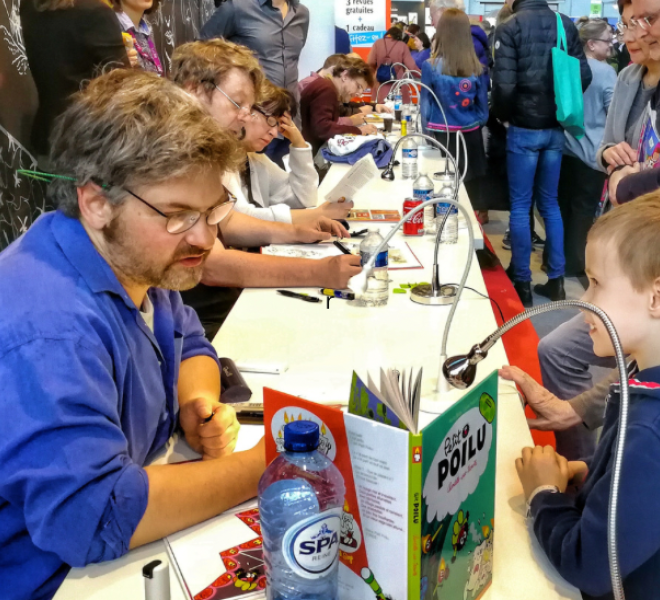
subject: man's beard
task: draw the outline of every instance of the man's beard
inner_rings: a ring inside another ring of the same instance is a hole
[[[161,264],[147,259],[144,252],[139,251],[127,238],[124,227],[119,218],[115,218],[103,231],[106,244],[106,258],[113,269],[119,270],[123,277],[136,284],[178,291],[188,290],[196,286],[201,281],[203,268],[210,251],[184,243],[177,248],[171,261],[166,264]],[[183,259],[203,255],[203,261],[196,267],[186,267],[177,262]]]

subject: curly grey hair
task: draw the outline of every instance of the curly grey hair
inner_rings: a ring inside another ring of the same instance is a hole
[[[74,96],[70,105],[58,120],[53,132],[50,157],[54,173],[70,177],[74,180],[55,180],[49,185],[48,192],[60,210],[69,216],[80,218],[76,188],[91,182],[106,186],[105,195],[112,204],[120,205],[128,195],[123,188],[157,184],[170,180],[207,173],[216,174],[219,187],[225,171],[237,169],[242,163],[241,152],[235,139],[221,128],[194,97],[171,82],[152,73],[136,70],[116,69],[91,81],[85,89]]]
[[[460,10],[464,10],[464,4],[463,0],[429,0],[429,7],[432,13],[444,10],[450,8],[456,8]]]

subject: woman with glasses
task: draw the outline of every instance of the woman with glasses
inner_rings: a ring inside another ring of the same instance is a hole
[[[641,38],[638,23],[633,18],[633,9],[631,0],[620,0],[619,5],[621,20],[617,27],[629,51],[632,64],[620,72],[614,92],[602,142],[597,154],[598,166],[605,171],[610,172],[617,167],[634,164],[637,160],[637,152],[642,126],[642,117],[660,80],[660,60],[652,59],[647,43]]]
[[[348,102],[353,98],[362,94],[366,89],[374,84],[372,69],[360,58],[347,58],[343,64],[334,67],[325,76],[314,81],[305,88],[301,95],[300,105],[303,137],[311,144],[314,157],[327,141],[336,135],[352,134],[357,135],[368,135],[377,133],[377,129],[371,124],[359,126],[343,125],[339,123],[339,102]]]
[[[237,197],[236,209],[245,214],[265,220],[299,224],[311,218],[316,219],[322,214],[330,218],[344,218],[352,205],[327,204],[313,210],[317,204],[319,178],[314,166],[311,147],[305,140],[293,121],[295,114],[295,102],[288,90],[275,86],[265,79],[261,89],[261,102],[253,107],[251,117],[245,128],[245,135],[240,144],[247,153],[245,168],[242,173],[233,173],[225,177],[225,184]],[[290,172],[284,171],[261,151],[280,133],[291,142],[289,158]]]
[[[585,251],[587,234],[594,220],[606,177],[597,163],[597,152],[604,135],[607,116],[617,79],[616,71],[605,61],[611,56],[613,41],[612,32],[606,20],[585,18],[577,23],[580,39],[593,76],[592,83],[584,94],[584,115],[585,135],[578,140],[566,131],[558,191],[558,200],[564,227],[564,253],[566,262],[565,275],[571,277],[583,276],[585,267]]]

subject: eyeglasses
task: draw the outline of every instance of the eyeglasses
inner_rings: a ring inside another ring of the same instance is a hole
[[[239,112],[243,112],[250,113],[251,109],[249,106],[242,106],[240,105],[235,101],[225,92],[218,85],[214,83],[215,88],[220,92],[237,108]]]
[[[166,228],[170,234],[179,234],[188,231],[198,222],[202,215],[206,215],[206,221],[208,225],[213,226],[217,225],[229,214],[237,200],[226,188],[224,188],[228,199],[202,213],[202,212],[194,210],[184,210],[169,214],[164,213],[142,198],[127,188],[121,188],[163,217],[167,219]]]
[[[279,120],[275,116],[266,114],[266,113],[257,107],[253,107],[253,111],[252,116],[254,119],[257,115],[257,113],[263,116],[266,121],[267,125],[271,128],[279,126]]]
[[[659,11],[651,15],[638,19],[631,18],[630,21],[629,30],[632,26],[639,27],[643,32],[648,32],[660,15],[660,11]]]

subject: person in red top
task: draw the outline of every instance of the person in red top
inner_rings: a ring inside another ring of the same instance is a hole
[[[409,47],[402,40],[403,32],[397,27],[392,27],[385,35],[383,39],[376,41],[371,50],[367,60],[368,65],[376,72],[381,65],[399,63],[404,65],[420,77],[419,69],[412,56]],[[389,83],[382,85],[376,81],[372,88],[372,101],[383,104],[393,84]],[[405,103],[410,103],[409,86],[403,85],[402,90],[402,98]],[[404,74],[404,68],[397,65],[394,69],[397,79],[402,79]]]
[[[343,125],[339,123],[339,102],[348,102],[351,98],[361,95],[363,91],[374,84],[374,78],[371,69],[361,58],[347,58],[345,62],[332,68],[329,74],[314,81],[305,87],[301,95],[300,107],[303,137],[311,144],[314,156],[325,142],[336,135],[343,134],[366,135],[375,134],[378,130],[372,125],[363,125],[359,127],[351,125]]]

